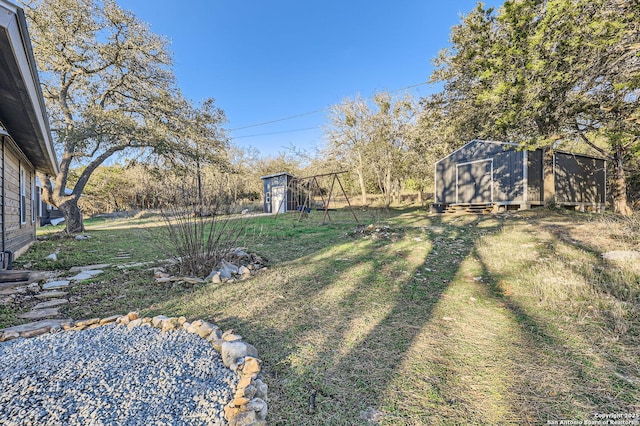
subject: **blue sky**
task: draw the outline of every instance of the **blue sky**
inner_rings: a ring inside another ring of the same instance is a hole
[[[450,28],[460,22],[460,16],[475,8],[476,0],[386,0],[190,0],[179,2],[160,0],[116,0],[122,8],[132,11],[158,34],[170,39],[178,85],[187,97],[196,101],[212,96],[227,115],[226,127],[236,146],[257,148],[262,155],[275,155],[292,147],[309,151],[323,144],[323,128],[327,123],[327,107],[356,96],[370,97],[376,91],[393,91],[428,81],[432,69],[431,60],[448,44]],[[426,84],[408,90],[416,97],[425,96],[435,89]],[[257,126],[252,125],[280,119],[269,125]],[[486,1],[489,6],[500,5],[499,1]]]

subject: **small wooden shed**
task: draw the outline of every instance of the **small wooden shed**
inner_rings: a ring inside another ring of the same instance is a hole
[[[263,181],[263,211],[266,213],[283,213],[288,211],[295,210],[297,206],[292,189],[292,183],[295,179],[293,175],[285,172],[282,172],[260,177]]]
[[[543,150],[518,150],[518,144],[480,140],[473,140],[437,162],[435,166],[434,211],[443,211],[451,206],[495,208],[515,206],[522,209],[543,205],[552,197],[555,204],[565,206],[574,206],[580,209],[604,210],[606,198],[606,161],[600,158],[560,151],[553,151],[553,164],[552,179],[546,179],[547,184],[553,188],[544,188],[545,178],[543,163]]]

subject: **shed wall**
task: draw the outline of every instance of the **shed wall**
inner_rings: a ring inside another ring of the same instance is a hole
[[[558,203],[577,204],[596,204],[605,203],[606,191],[606,167],[605,160],[601,159],[566,153],[556,152],[554,168],[555,176],[555,188],[556,200]]]
[[[284,188],[285,194],[285,202],[284,200],[285,211],[292,209],[291,204],[292,203],[291,190],[287,188],[292,177],[283,173],[282,175],[271,176],[263,179],[263,211],[266,213],[275,213],[272,204],[273,187],[280,187]]]
[[[543,203],[543,194],[544,196],[543,187],[543,151],[539,149],[534,151],[529,151],[527,154],[528,161],[527,170],[528,170],[527,177],[527,201],[534,204],[538,204]]]
[[[523,196],[523,153],[514,149],[513,145],[482,141],[473,141],[436,163],[435,178],[436,183],[435,194],[435,202],[447,204],[454,203],[507,202],[521,201]],[[492,175],[487,178],[488,169]]]

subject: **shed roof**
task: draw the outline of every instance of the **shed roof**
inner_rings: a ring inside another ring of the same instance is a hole
[[[511,142],[505,142],[489,140],[473,139],[457,149],[437,161],[436,164],[452,156],[458,152],[462,150],[471,144],[479,143],[494,144],[516,147],[521,146],[517,143]],[[596,159],[606,161],[606,159],[601,157],[585,154],[575,153],[567,151],[558,150],[554,150],[554,152],[570,155]],[[530,151],[535,151],[533,150],[527,150]]]
[[[285,172],[280,172],[278,173],[271,174],[269,175],[261,176],[260,179],[266,179],[279,176],[286,175],[286,176],[295,177],[289,173]]]
[[[29,160],[38,170],[54,175],[58,172],[58,164],[54,149],[37,70],[29,37],[24,13],[21,8],[6,0],[0,0],[0,75],[4,75],[0,82],[0,122],[10,136],[23,151]]]
[[[518,146],[518,144],[517,143],[509,142],[505,142],[489,140],[473,139],[457,149],[437,161],[436,164],[451,156],[452,156],[461,150],[472,144],[479,143],[496,144],[500,145],[513,146]]]

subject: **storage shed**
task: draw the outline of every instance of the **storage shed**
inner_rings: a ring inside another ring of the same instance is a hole
[[[40,191],[36,185],[36,171],[53,176],[58,172],[58,165],[53,146],[47,117],[24,14],[21,8],[6,0],[0,0],[0,77],[0,141],[1,147],[0,170],[0,187],[2,202],[0,214],[1,247],[0,258],[0,269],[9,267],[12,256],[24,251],[35,238],[35,232],[38,221]]]
[[[571,206],[581,209],[589,208],[595,210],[604,210],[606,196],[606,160],[594,157],[558,151],[554,151],[552,175],[546,179],[547,184],[553,188],[544,188],[545,180],[543,162],[543,151],[539,149],[532,151],[518,149],[518,144],[483,140],[473,140],[437,162],[435,166],[435,175],[434,210],[441,211],[452,208],[496,208],[513,206],[522,209],[543,205],[553,197],[553,202],[558,205]]]
[[[287,211],[291,211],[296,209],[297,205],[292,189],[292,182],[296,179],[290,173],[282,172],[260,177],[263,181],[263,211],[266,213],[283,213]]]

